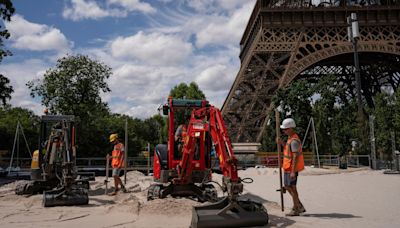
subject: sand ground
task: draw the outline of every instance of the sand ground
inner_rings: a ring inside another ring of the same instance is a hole
[[[250,177],[255,181],[250,184],[245,184],[243,196],[262,202],[268,211],[270,219],[269,227],[400,227],[400,175],[386,175],[381,171],[374,171],[367,169],[350,169],[346,170],[328,169],[320,169],[308,167],[300,174],[298,185],[300,197],[307,210],[304,215],[297,217],[286,217],[285,213],[289,211],[292,205],[290,195],[284,194],[286,212],[282,212],[280,206],[280,194],[275,190],[279,188],[278,170],[271,168],[252,168],[238,172],[241,178]],[[96,181],[91,183],[90,198],[89,205],[81,206],[44,208],[41,203],[43,195],[37,195],[28,197],[14,195],[14,188],[18,181],[0,187],[0,227],[96,227],[141,227],[145,228],[156,227],[189,227],[191,219],[192,206],[201,204],[193,200],[182,198],[169,198],[146,201],[147,189],[152,182],[152,178],[135,171],[127,174],[127,186],[129,193],[122,193],[115,196],[104,195],[104,177],[96,177]],[[212,177],[218,182],[222,177],[216,174]]]

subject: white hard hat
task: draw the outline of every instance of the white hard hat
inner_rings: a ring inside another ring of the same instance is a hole
[[[295,121],[291,118],[287,118],[285,119],[284,119],[281,126],[279,127],[282,129],[295,128],[296,126]]]

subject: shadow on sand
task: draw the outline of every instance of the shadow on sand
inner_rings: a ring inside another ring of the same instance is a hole
[[[101,206],[102,205],[110,205],[115,204],[117,203],[113,200],[106,200],[95,198],[91,197],[93,198],[89,198],[89,204],[85,205],[80,205],[77,207],[98,207],[100,203]],[[99,204],[93,204],[93,201],[95,201],[99,203]]]
[[[269,222],[267,226],[264,227],[287,227],[292,225],[296,222],[295,221],[290,219],[286,217],[281,217],[273,215],[269,215]]]
[[[351,214],[334,213],[328,213],[324,214],[305,214],[301,216],[304,217],[309,217],[324,218],[328,218],[326,219],[333,218],[341,219],[346,218],[363,218],[360,216],[355,216]]]
[[[99,188],[92,190],[91,188],[89,191],[89,196],[94,196],[105,195],[105,188]],[[113,191],[113,187],[112,190],[110,187],[108,190],[108,193],[110,193]]]

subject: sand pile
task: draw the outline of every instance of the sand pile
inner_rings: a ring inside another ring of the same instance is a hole
[[[306,215],[299,217],[285,217],[284,213],[280,211],[280,194],[275,190],[279,188],[279,171],[275,168],[261,168],[251,168],[239,171],[239,175],[242,179],[251,178],[253,183],[244,184],[243,197],[262,202],[267,209],[270,216],[270,227],[400,227],[400,220],[397,215],[400,210],[400,196],[398,192],[400,185],[400,175],[385,175],[380,171],[372,171],[368,169],[350,169],[346,170],[330,169],[321,169],[308,167],[300,175],[298,184],[300,196],[307,210]],[[92,182],[89,194],[89,205],[81,206],[42,208],[42,194],[28,197],[15,195],[14,190],[15,186],[23,181],[18,181],[4,185],[0,187],[0,227],[96,227],[137,227],[142,228],[189,227],[192,215],[192,206],[201,205],[198,202],[184,198],[174,198],[158,199],[147,202],[147,189],[152,183],[152,177],[146,176],[139,172],[127,172],[127,185],[129,193],[120,193],[115,196],[105,195],[104,177],[96,177],[96,181]],[[284,194],[286,212],[291,208],[292,204],[289,194]],[[214,174],[212,179],[221,184],[222,175]],[[109,192],[113,191],[113,179],[109,178]],[[219,190],[219,186],[214,185]],[[220,191],[219,196],[223,196]]]

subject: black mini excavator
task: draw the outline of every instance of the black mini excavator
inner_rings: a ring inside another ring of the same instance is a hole
[[[31,165],[31,181],[18,185],[15,190],[16,194],[21,195],[31,195],[39,193],[43,193],[43,203],[44,207],[57,206],[83,205],[88,204],[89,198],[88,199],[89,179],[78,179],[78,173],[76,163],[76,133],[74,116],[62,115],[43,115],[41,119],[39,141],[39,148],[33,153]]]

